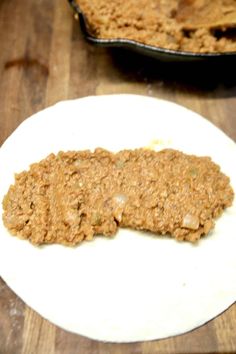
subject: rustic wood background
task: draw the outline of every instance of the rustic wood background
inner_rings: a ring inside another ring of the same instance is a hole
[[[163,63],[120,50],[109,50],[95,47],[85,42],[80,32],[79,25],[75,20],[72,11],[65,0],[37,0],[0,0],[0,145],[25,118],[49,105],[64,99],[111,93],[135,93],[167,99],[183,105],[203,115],[213,122],[236,141],[236,72],[233,63],[204,66],[169,63]],[[223,314],[202,327],[187,334],[176,337],[158,341],[130,344],[108,344],[90,340],[86,338],[66,332],[43,319],[23,303],[6,285],[0,278],[0,354],[63,354],[67,353],[118,354],[207,353],[236,353],[236,303]]]

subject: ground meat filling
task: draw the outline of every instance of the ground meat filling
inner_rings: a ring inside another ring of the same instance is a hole
[[[110,39],[128,39],[153,46],[175,50],[204,53],[215,52],[229,52],[236,51],[236,0],[128,0],[76,0],[86,18],[89,26],[89,30],[92,35],[99,38]]]
[[[169,149],[158,152],[146,149],[126,150],[114,153],[99,148],[94,151],[61,152],[56,155],[52,154],[40,162],[31,165],[29,170],[16,175],[15,184],[11,186],[3,202],[3,222],[12,234],[30,240],[33,244],[58,243],[69,245],[76,245],[85,239],[90,240],[97,234],[108,236],[114,235],[119,227],[127,227],[138,230],[147,230],[160,235],[168,234],[179,240],[197,241],[202,235],[207,235],[214,225],[214,219],[218,217],[224,209],[232,204],[234,194],[229,182],[229,178],[221,172],[219,166],[212,162],[210,158],[187,155],[181,152]]]

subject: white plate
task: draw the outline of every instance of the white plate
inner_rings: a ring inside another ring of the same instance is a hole
[[[235,255],[236,243],[236,208],[234,203],[217,222],[214,231],[196,245],[181,243],[166,237],[154,237],[129,230],[121,230],[113,240],[98,236],[93,242],[86,242],[75,248],[71,248],[55,245],[38,248],[25,241],[10,236],[0,220],[0,274],[14,292],[30,306],[45,318],[67,330],[99,340],[119,342],[129,342],[162,338],[186,332],[203,324],[222,312],[236,300],[236,259]],[[0,148],[0,201],[14,180],[14,173],[27,169],[29,164],[45,157],[50,153],[62,150],[71,150],[92,149],[99,146],[115,151],[120,149],[147,146],[158,140],[157,148],[170,147],[182,150],[187,153],[211,156],[215,162],[219,163],[226,174],[230,176],[234,190],[236,190],[236,175],[234,169],[236,154],[236,145],[226,135],[202,117],[184,108],[169,102],[140,96],[124,95],[90,97],[72,101],[65,101],[36,114],[22,123]]]

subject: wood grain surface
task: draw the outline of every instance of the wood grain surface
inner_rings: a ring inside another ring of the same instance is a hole
[[[134,93],[162,98],[179,103],[203,115],[213,122],[236,141],[236,72],[233,64],[190,65],[177,63],[164,63],[150,59],[119,49],[113,50],[98,48],[87,43],[81,35],[78,23],[74,18],[72,11],[65,0],[37,0],[0,0],[0,145],[26,117],[60,100],[111,93]],[[0,278],[0,354],[63,354],[67,353],[96,354],[133,354],[212,353],[236,353],[236,303],[220,316],[198,329],[183,335],[163,340],[131,344],[109,344],[90,340],[81,336],[66,332],[45,320],[25,305],[6,285]]]

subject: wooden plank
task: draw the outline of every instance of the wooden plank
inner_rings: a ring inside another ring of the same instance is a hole
[[[26,307],[25,312],[25,317],[23,333],[23,339],[22,354],[29,354],[33,353],[38,354],[43,353],[54,354],[55,350],[55,339],[56,327],[52,324],[45,320],[30,308]]]
[[[205,116],[228,134],[232,138],[236,141],[236,122],[235,118],[236,104],[236,80],[232,66],[225,68],[224,75],[217,76],[214,68],[210,68],[206,76],[194,72],[194,68],[171,64],[165,64],[139,56],[127,51],[97,48],[86,42],[81,35],[79,27],[66,1],[28,0],[19,0],[11,1],[1,0],[0,5],[0,71],[1,75],[0,86],[0,143],[28,116],[39,110],[60,100],[82,97],[93,94],[126,93],[142,94],[170,100],[183,105]],[[234,305],[223,314],[204,326],[184,335],[157,341],[129,344],[115,344],[98,342],[63,330],[53,325],[30,309],[8,288],[0,278],[0,354],[22,354],[39,353],[62,354],[66,353],[97,354],[127,354],[222,353],[236,353],[236,305]]]

